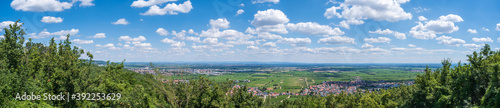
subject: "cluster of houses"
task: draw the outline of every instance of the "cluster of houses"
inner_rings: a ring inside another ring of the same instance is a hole
[[[262,91],[257,87],[248,87],[248,88],[247,92],[251,93],[255,96],[263,96],[276,97],[282,95],[299,95],[299,93],[287,92],[266,92]],[[235,87],[238,86],[236,87],[240,87],[239,85],[235,85]]]
[[[400,83],[396,82],[375,81],[368,81],[360,80],[358,77],[357,79],[349,81],[325,81],[321,83],[323,84],[317,85],[312,85],[307,88],[305,88],[301,94],[302,95],[317,95],[326,96],[329,94],[338,94],[342,93],[342,92],[347,94],[359,92],[367,92],[376,91],[382,89],[386,89],[394,87],[398,87],[401,85],[411,85],[415,82],[413,81],[405,81]]]
[[[323,81],[321,84],[317,85],[311,85],[303,89],[300,93],[286,92],[268,92],[262,91],[257,87],[248,87],[248,92],[254,94],[252,95],[261,96],[276,97],[282,95],[315,95],[326,96],[330,94],[338,94],[342,93],[349,94],[359,92],[366,92],[377,91],[381,89],[387,89],[393,87],[398,87],[401,85],[411,85],[415,82],[413,81],[406,81],[398,83],[397,82],[375,81],[367,81],[361,80],[358,78],[355,79],[350,81]],[[239,85],[235,85],[235,87],[239,88],[240,86]]]

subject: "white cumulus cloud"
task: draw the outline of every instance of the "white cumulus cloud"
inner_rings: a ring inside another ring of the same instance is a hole
[[[452,14],[450,14],[445,16],[440,16],[439,19],[435,20],[431,20],[423,23],[422,22],[418,22],[418,25],[411,28],[409,35],[414,37],[418,39],[432,39],[436,37],[436,34],[451,33],[459,30],[459,26],[455,26],[455,22],[462,22],[463,20],[460,16]]]
[[[273,25],[288,23],[289,21],[289,20],[285,14],[282,11],[274,9],[270,9],[263,11],[259,11],[254,15],[254,19],[251,22],[251,24],[258,27],[258,26]]]
[[[464,47],[470,49],[470,50],[474,50],[482,47],[480,46],[482,45],[472,44],[463,44]]]
[[[311,39],[307,38],[282,38],[276,42],[280,43],[289,44],[292,46],[304,46],[311,43]]]
[[[90,37],[92,38],[106,38],[105,33],[98,33],[93,36]]]
[[[345,34],[345,33],[338,28],[331,28],[330,26],[326,25],[321,25],[315,22],[303,22],[299,23],[295,23],[297,24],[289,23],[285,27],[292,31],[294,31],[305,34],[310,35],[321,35],[325,36],[330,35],[336,35],[336,36]]]
[[[13,0],[10,5],[12,8],[18,11],[20,10],[20,11],[39,12],[44,12],[49,11],[58,12],[63,11],[67,9],[70,9],[75,3],[80,2],[79,6],[84,6],[82,7],[89,6],[94,6],[93,1],[94,0],[71,0],[71,2],[62,2],[58,0]]]
[[[142,0],[136,0],[138,1],[134,1],[131,5],[131,7],[135,7],[139,8],[151,6],[156,5],[158,5],[168,2],[178,1],[176,0],[146,0],[148,1]]]
[[[395,22],[400,20],[404,20],[411,19],[412,15],[406,12],[401,8],[401,4],[408,2],[410,0],[346,0],[338,6],[333,6],[327,9],[324,14],[326,18],[330,19],[334,17],[341,18],[348,20],[363,20],[372,19],[378,21],[386,21]],[[350,24],[355,24],[359,25],[361,22],[355,23],[343,21],[340,25],[348,29]]]
[[[93,40],[85,40],[75,39],[71,41],[77,44],[92,44],[93,42]]]
[[[457,46],[457,47],[461,45],[461,44],[465,44],[466,42],[464,40],[456,38],[453,38],[449,36],[444,36],[443,34],[443,36],[436,38],[436,40],[440,40],[441,41],[437,43],[447,45],[453,46]]]
[[[127,25],[130,23],[124,18],[120,18],[122,19],[118,19],[116,22],[112,22],[112,24],[117,25]]]
[[[380,30],[382,29],[378,29],[375,31],[369,31],[369,33],[373,33],[386,35],[391,34],[395,36],[396,38],[401,39],[406,39],[406,35],[403,33],[398,32],[390,30],[391,29]]]
[[[167,14],[172,15],[177,15],[179,13],[186,13],[191,12],[189,11],[193,9],[191,2],[188,0],[181,4],[177,4],[173,3],[167,4],[165,7],[161,8],[157,5],[154,5],[149,8],[146,12],[142,13],[139,14],[144,15],[163,15]]]
[[[467,31],[470,33],[477,33],[477,30],[473,29],[468,29]]]
[[[4,21],[0,23],[0,31],[3,31],[3,28],[9,28],[9,25],[16,23],[13,21]]]
[[[210,18],[210,22],[209,22],[212,28],[216,28],[225,29],[229,28],[230,26],[229,27],[230,22],[226,20],[228,19],[225,18],[220,18],[218,19],[215,20],[211,19]]]
[[[499,22],[496,26],[496,30],[499,31],[500,31],[500,24]]]
[[[41,38],[45,38],[51,36],[63,36],[65,37],[59,37],[61,38],[65,38],[66,35],[74,35],[78,33],[79,31],[78,29],[64,30],[59,31],[50,33],[51,32],[48,32],[45,28],[44,30],[37,34],[35,33],[31,33],[30,36],[31,34],[31,38],[37,39]]]
[[[252,0],[252,4],[263,3],[270,2],[275,4],[279,3],[279,0]]]
[[[268,42],[263,44],[262,43],[262,47],[276,47],[277,46],[276,43],[272,42]]]
[[[376,38],[365,38],[364,41],[370,43],[390,43],[391,39],[390,39],[386,37],[380,37]]]
[[[63,22],[63,19],[60,17],[45,16],[41,19],[41,22],[48,23],[59,23]]]
[[[330,37],[322,38],[318,40],[318,43],[331,44],[331,45],[346,44],[356,44],[355,41],[355,39],[353,38],[348,37],[344,36],[332,36]]]
[[[160,36],[161,35],[165,36],[169,34],[169,32],[163,28],[159,28],[156,30],[156,34],[157,32]]]
[[[239,9],[236,14],[235,16],[237,16],[244,13],[245,11],[243,9]]]
[[[473,38],[471,39],[475,42],[484,42],[482,43],[487,42],[493,42],[493,40],[489,37],[485,37],[487,38]]]

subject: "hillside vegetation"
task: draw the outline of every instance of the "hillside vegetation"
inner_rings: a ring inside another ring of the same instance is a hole
[[[48,45],[40,43],[35,43],[30,39],[26,42],[24,37],[25,33],[20,23],[16,23],[4,29],[5,33],[0,41],[0,105],[7,107],[129,107],[259,107],[415,107],[419,108],[434,107],[471,107],[475,106],[492,107],[500,107],[499,71],[500,51],[491,51],[489,45],[485,45],[480,51],[467,56],[468,63],[461,63],[451,68],[451,60],[443,60],[442,67],[432,72],[428,67],[423,75],[417,75],[414,85],[395,88],[368,93],[342,94],[329,95],[325,97],[315,96],[306,96],[280,102],[265,102],[260,98],[247,92],[246,87],[233,88],[233,83],[228,80],[224,82],[216,82],[204,77],[200,77],[187,83],[180,82],[176,83],[172,81],[166,83],[161,81],[169,78],[165,76],[143,75],[123,69],[123,63],[109,63],[104,67],[98,67],[92,63],[93,55],[90,53],[71,45],[68,34],[67,39],[58,43],[52,38]],[[23,92],[37,94],[48,93],[52,94],[67,93],[71,94],[80,93],[121,93],[122,98],[118,100],[72,100],[68,101],[50,100],[16,100],[16,94]],[[82,60],[80,56],[87,56],[88,60]]]

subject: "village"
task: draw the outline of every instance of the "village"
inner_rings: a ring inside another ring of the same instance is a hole
[[[303,88],[301,92],[297,93],[291,92],[264,92],[259,89],[259,87],[248,87],[248,92],[251,93],[256,96],[269,97],[276,97],[282,95],[294,95],[298,96],[300,95],[304,96],[309,95],[315,95],[326,96],[330,94],[332,94],[337,95],[341,93],[350,94],[358,92],[367,92],[378,91],[382,89],[386,89],[394,87],[398,87],[402,85],[413,85],[414,81],[395,82],[377,81],[367,81],[361,80],[358,76],[356,79],[349,81],[323,81],[322,84],[316,85],[311,85],[307,88]],[[232,88],[239,88],[242,86],[238,85],[236,85]]]

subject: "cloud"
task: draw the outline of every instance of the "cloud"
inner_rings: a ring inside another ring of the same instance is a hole
[[[63,22],[63,19],[60,17],[45,16],[41,19],[41,22],[48,23],[59,23]]]
[[[338,28],[334,28],[334,29],[327,25],[321,25],[315,22],[302,22],[300,23],[295,23],[297,24],[289,23],[286,26],[289,30],[305,34],[310,35],[320,35],[324,36],[331,35],[336,35],[336,36],[345,34],[345,33]]]
[[[450,14],[446,16],[441,16],[440,15],[439,20],[445,21],[456,22],[460,22],[464,21],[460,16],[452,14]]]
[[[344,20],[339,23],[339,26],[347,29],[350,29],[350,26],[348,25],[360,25],[366,23],[362,20],[350,19],[348,20]]]
[[[348,47],[322,47],[321,48],[317,48],[315,49],[319,52],[337,53],[344,53],[342,54],[349,53],[360,53],[361,51],[357,49],[355,49]]]
[[[274,25],[288,23],[289,21],[289,20],[285,14],[282,11],[274,9],[270,9],[263,11],[259,11],[254,15],[254,19],[251,22],[251,24],[257,27],[261,26],[270,25]]]
[[[171,32],[171,35],[174,35],[174,38],[172,39],[180,40],[184,40],[186,36],[187,31],[185,30],[181,30],[180,32],[174,31]]]
[[[391,39],[390,39],[386,37],[380,37],[376,38],[365,38],[364,41],[370,43],[390,43]]]
[[[453,38],[449,36],[444,36],[443,34],[443,36],[436,38],[436,40],[440,40],[441,41],[437,43],[447,45],[453,46],[457,46],[457,47],[461,45],[461,44],[465,44],[466,42],[464,40],[456,38]]]
[[[417,7],[418,8],[413,8],[417,14],[418,13],[423,12],[429,10],[427,8]]]
[[[186,37],[185,39],[189,41],[198,42],[198,43],[201,42],[200,39],[200,37]]]
[[[118,19],[116,22],[112,22],[112,24],[117,25],[127,25],[130,23],[124,18],[120,18],[122,19]]]
[[[490,30],[484,27],[482,27],[482,30],[486,31],[490,31]]]
[[[13,21],[4,21],[0,23],[0,31],[3,31],[3,28],[9,28],[9,25],[16,23]]]
[[[276,42],[280,43],[289,44],[292,46],[304,46],[311,43],[311,39],[307,38],[282,38]]]
[[[258,50],[259,48],[260,47],[252,46],[247,46],[247,49],[252,50]]]
[[[66,40],[67,38],[67,36],[61,36],[57,37],[54,37],[54,40]]]
[[[238,40],[234,41],[227,41],[226,44],[235,45],[255,45],[255,42],[253,41],[241,40]]]
[[[474,50],[482,47],[480,46],[482,45],[472,44],[463,44],[464,47],[470,49],[470,50]]]
[[[44,12],[47,11],[54,11],[58,12],[62,11],[66,9],[70,9],[72,7],[73,3],[67,2],[61,2],[57,0],[13,0],[11,3],[11,7],[13,8],[17,11],[21,10],[22,11]]]
[[[163,15],[167,14],[172,15],[177,15],[179,13],[186,13],[190,12],[193,8],[190,1],[188,1],[190,0],[186,1],[182,4],[178,4],[172,3],[166,5],[165,7],[161,8],[156,5],[151,6],[147,11],[143,13],[139,13],[142,15]]]
[[[207,44],[214,45],[218,43],[218,39],[216,38],[206,38],[201,42]]]
[[[343,36],[332,36],[330,37],[322,38],[318,40],[318,43],[331,44],[331,45],[346,44],[357,44],[353,41],[356,39],[352,38]]]
[[[427,21],[428,19],[423,16],[420,16],[418,17],[419,21]]]
[[[499,31],[500,31],[500,24],[499,22],[496,26],[496,30]]]
[[[255,29],[250,27],[247,28],[245,32],[247,33],[254,34],[258,34],[266,32],[271,32],[283,34],[287,34],[288,32],[285,26],[285,24],[289,22],[289,20],[285,14],[282,11],[274,9],[270,9],[263,11],[259,11],[255,14],[254,15],[254,19],[250,23],[256,27]]]
[[[38,12],[44,12],[49,11],[58,12],[63,11],[67,9],[70,9],[75,3],[80,2],[79,6],[83,7],[90,6],[94,6],[93,1],[94,0],[71,0],[71,2],[61,2],[58,0],[13,0],[10,5],[11,7],[17,11],[21,11]]]
[[[473,29],[468,29],[467,31],[470,33],[477,33],[477,30]]]
[[[460,16],[452,14],[451,14],[444,16],[440,16],[439,19],[435,20],[431,20],[427,22],[426,21],[424,25],[422,22],[418,22],[418,25],[411,28],[409,35],[414,37],[418,39],[432,39],[436,37],[436,34],[451,33],[457,31],[458,31],[459,27],[454,24],[456,22],[462,22],[463,20]]]
[[[76,1],[81,1],[80,5],[78,6],[84,7],[89,6],[93,6],[96,4],[92,3],[94,0],[73,0]]]
[[[264,39],[279,39],[283,38],[279,35],[274,34],[267,32],[262,32],[264,33],[259,33],[257,37],[257,38]]]
[[[395,22],[397,21],[411,19],[412,17],[411,13],[406,13],[400,5],[409,1],[410,0],[401,0],[397,1],[391,0],[346,0],[338,6],[333,6],[325,10],[324,16],[328,19],[335,17],[340,18],[346,19],[339,24],[345,28],[349,28],[349,25],[354,24],[358,25],[363,23],[360,21],[370,19],[377,21],[384,21]],[[342,10],[340,13],[336,11]],[[356,21],[356,23],[353,22]]]
[[[244,13],[245,11],[243,9],[239,9],[236,14],[235,16],[237,16]]]
[[[138,42],[146,41],[146,38],[143,36],[139,36],[135,38],[132,38],[128,36],[121,36],[117,39],[119,39],[119,41],[126,41],[127,43]]]
[[[182,42],[175,41],[171,39],[166,38],[160,41],[164,42],[162,43],[166,43],[171,44],[172,47],[182,47],[186,45],[184,44],[186,43]]]
[[[229,28],[230,26],[229,27],[230,22],[226,20],[228,19],[225,18],[220,18],[218,19],[215,20],[211,19],[210,18],[210,22],[209,22],[212,28],[216,28],[225,29]]]
[[[432,54],[436,52],[446,52],[450,53],[451,52],[455,52],[455,50],[445,49],[437,49],[429,50],[422,48],[418,47],[410,48],[403,48],[398,47],[394,48],[389,49],[393,52],[405,52],[415,54]]]
[[[131,5],[131,7],[135,7],[139,8],[151,6],[156,5],[158,5],[168,2],[178,1],[176,0],[150,0],[146,1],[142,0],[136,0],[138,1],[134,1]]]
[[[248,39],[253,37],[253,36],[246,34],[243,33],[235,30],[229,29],[221,31],[219,29],[215,29],[211,28],[213,29],[204,30],[201,32],[199,36],[202,37],[219,38],[221,38],[229,40],[244,39]]]
[[[164,42],[162,43],[167,43],[171,44],[176,42],[178,42],[171,39],[166,38],[160,41]]]
[[[252,0],[252,4],[256,4],[261,3],[271,2],[275,4],[279,3],[279,0]]]
[[[417,47],[415,45],[411,44],[409,44],[408,47]]]
[[[101,48],[107,48],[111,50],[120,50],[120,48],[114,46],[114,44],[110,43],[109,43],[105,45],[96,44],[95,46]]]
[[[163,28],[159,28],[156,30],[156,34],[157,33],[160,35],[166,36],[170,33],[168,31]]]
[[[485,37],[487,38],[473,38],[471,39],[475,42],[483,42],[481,43],[488,42],[493,42],[493,40],[489,37]]]
[[[90,37],[92,38],[106,38],[105,33],[98,33],[93,36]]]
[[[51,33],[49,32],[45,29],[39,33],[38,34],[34,33],[28,34],[32,36],[30,37],[35,39],[44,38],[51,36],[65,36],[69,34],[70,35],[76,35],[79,31],[78,29],[64,30],[59,31]]]
[[[250,27],[247,28],[245,32],[247,33],[254,34],[258,34],[266,32],[272,32],[282,34],[287,34],[288,32],[284,24],[279,24],[275,25],[267,25],[258,27],[254,29]]]
[[[93,42],[93,40],[85,40],[75,39],[71,41],[74,42],[77,44],[92,44]]]
[[[362,48],[366,48],[364,49],[369,48],[373,48],[373,45],[366,43],[363,45],[362,44]]]
[[[176,43],[172,43],[171,46],[174,47],[181,47],[185,46],[185,42],[174,42]]]
[[[151,47],[153,46],[149,43],[144,43],[142,42],[147,40],[144,36],[140,36],[133,38],[129,36],[121,36],[117,39],[120,41],[125,41],[126,43],[126,44],[122,46],[126,49],[134,50],[142,52],[148,52],[156,50],[157,49]],[[129,45],[127,44],[133,44],[133,46]]]
[[[268,42],[263,44],[262,43],[262,47],[276,47],[277,46],[276,43],[272,42]]]
[[[369,31],[369,33],[383,34],[384,35],[393,34],[396,38],[401,39],[406,39],[406,35],[403,33],[398,32],[387,29],[384,30],[378,29],[375,31]]]

